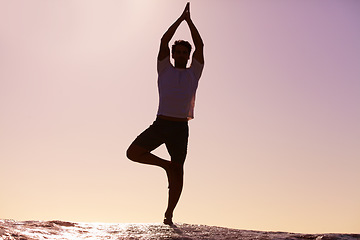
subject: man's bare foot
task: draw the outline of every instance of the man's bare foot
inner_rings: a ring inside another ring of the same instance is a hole
[[[173,213],[168,210],[165,212],[164,224],[171,225],[173,225],[172,219],[173,215]]]
[[[165,218],[163,222],[164,224],[169,225],[173,225],[172,219],[170,218]]]

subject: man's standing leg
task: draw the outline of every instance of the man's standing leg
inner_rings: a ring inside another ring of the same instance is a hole
[[[170,173],[168,173],[169,185],[168,202],[168,206],[165,215],[164,223],[169,225],[173,224],[172,220],[173,214],[173,212],[180,198],[183,186],[183,165],[181,164],[172,163],[170,166]]]
[[[184,172],[183,168],[187,152],[188,138],[188,124],[189,123],[185,122],[173,124],[176,125],[175,130],[169,140],[165,143],[168,151],[171,157],[171,162],[169,170],[167,172],[169,183],[169,187],[168,206],[165,215],[164,223],[169,225],[173,224],[172,219],[174,210],[180,198],[183,186],[183,180]]]

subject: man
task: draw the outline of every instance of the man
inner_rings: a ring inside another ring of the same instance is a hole
[[[163,168],[166,172],[168,178],[169,188],[168,206],[165,213],[164,224],[172,225],[173,212],[177,204],[181,194],[183,185],[183,167],[187,152],[188,134],[188,120],[193,119],[193,114],[195,99],[195,95],[199,80],[204,66],[203,47],[204,45],[199,33],[192,21],[190,17],[190,7],[188,2],[182,14],[173,24],[172,24],[162,37],[157,61],[158,79],[159,105],[156,119],[151,126],[139,135],[130,146],[127,151],[127,157],[131,160],[136,162],[158,166]],[[170,62],[170,50],[168,45],[178,27],[184,20],[188,24],[195,47],[190,68],[187,68],[187,63],[190,57],[191,45],[186,41],[181,40],[176,42],[172,47],[172,57],[174,60],[174,67]],[[170,162],[151,153],[155,149],[165,142],[165,144],[171,158]]]

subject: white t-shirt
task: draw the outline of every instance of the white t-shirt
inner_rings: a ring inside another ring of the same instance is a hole
[[[192,119],[194,117],[195,95],[204,65],[200,63],[194,58],[192,62],[190,68],[183,69],[175,68],[170,61],[170,56],[169,56],[162,60],[157,62],[158,79],[159,105],[157,115],[162,115],[171,117]]]

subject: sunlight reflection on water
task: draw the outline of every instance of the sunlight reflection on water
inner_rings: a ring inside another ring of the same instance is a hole
[[[76,240],[85,239],[94,240],[115,239],[120,240],[124,239],[161,240],[178,239],[176,240],[206,239],[210,240],[237,239],[242,239],[246,240],[253,239],[296,239],[333,240],[337,239],[346,240],[351,240],[360,239],[360,234],[300,234],[281,232],[267,232],[231,229],[219,227],[214,227],[201,225],[179,224],[175,226],[169,226],[158,223],[141,223],[135,224],[125,223],[121,224],[105,223],[76,223],[60,221],[27,221],[19,222],[11,220],[0,220],[0,240],[32,240],[37,239],[60,240]]]

